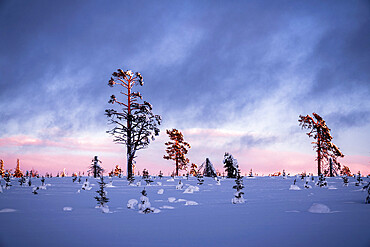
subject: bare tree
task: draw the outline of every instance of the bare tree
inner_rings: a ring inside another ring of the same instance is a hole
[[[175,160],[176,164],[176,176],[178,176],[179,169],[180,170],[186,170],[189,159],[184,156],[188,153],[188,149],[192,147],[188,144],[188,143],[184,141],[183,135],[179,130],[175,129],[170,130],[172,131],[168,130],[166,132],[169,136],[171,141],[164,144],[168,147],[167,148],[166,151],[168,155],[164,155],[163,159],[171,160]]]
[[[317,153],[317,157],[318,175],[322,174],[322,167],[326,172],[330,169],[330,176],[334,176],[334,172],[338,173],[340,169],[340,165],[337,161],[337,157],[344,157],[344,156],[337,146],[331,142],[333,138],[330,133],[330,130],[326,124],[322,117],[315,113],[313,113],[314,118],[308,115],[306,116],[299,116],[300,126],[304,129],[308,129],[310,131],[306,134],[310,137],[314,137],[315,141],[311,143],[314,144],[314,148]],[[330,158],[332,159],[332,163],[330,163]],[[327,165],[326,170],[324,165]]]
[[[138,92],[134,92],[133,88],[138,85],[143,86],[143,78],[139,72],[134,73],[130,70],[124,71],[120,69],[113,73],[108,85],[112,87],[117,84],[123,88],[120,92],[123,98],[122,102],[118,100],[115,95],[112,95],[109,103],[118,105],[123,108],[119,111],[112,109],[107,109],[106,114],[110,119],[110,123],[115,125],[115,127],[106,132],[114,136],[114,142],[126,145],[127,149],[127,177],[129,180],[133,175],[133,164],[136,151],[147,147],[150,143],[150,139],[154,140],[154,136],[158,136],[160,131],[158,127],[161,122],[161,116],[152,114],[152,107],[150,103],[142,100],[142,95]]]

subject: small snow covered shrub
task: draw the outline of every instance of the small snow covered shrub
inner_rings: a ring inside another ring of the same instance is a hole
[[[42,185],[40,186],[45,186],[45,180],[44,176],[42,176],[41,181]]]
[[[370,204],[370,182],[367,182],[369,183],[362,188],[365,190],[367,190],[367,196],[365,200],[365,201],[366,204]]]
[[[88,183],[88,179],[87,178],[83,184],[81,189],[84,190],[91,190],[92,186],[91,188],[89,181]]]
[[[135,207],[138,203],[139,202],[135,199],[130,199],[127,204],[127,208],[132,209],[136,208]]]
[[[178,185],[176,185],[176,190],[182,190],[183,186],[183,184],[180,179]]]
[[[198,182],[197,183],[198,185],[202,185],[204,182],[203,176],[199,174],[198,173],[197,178]]]
[[[309,182],[307,180],[304,186],[304,188],[308,189],[313,187],[307,183]]]
[[[234,195],[234,198],[232,198],[232,202],[233,204],[237,204],[244,203],[245,201],[245,199],[243,197],[244,192],[241,190],[244,188],[243,183],[242,176],[240,176],[240,171],[238,170],[236,179],[235,181],[236,185],[233,186],[233,189],[236,189],[236,191]]]
[[[326,181],[324,176],[322,175],[324,174],[320,174],[318,180],[318,182],[316,184],[317,186],[322,187],[327,186],[327,181]]]
[[[139,213],[145,214],[152,213],[158,213],[161,211],[158,209],[153,208],[155,207],[151,207],[151,204],[148,197],[147,198],[147,193],[145,189],[145,187],[141,193],[143,195],[140,197],[140,201],[139,205],[138,203]]]
[[[39,190],[39,187],[34,187],[32,193],[36,195],[37,194],[38,194],[37,190]]]
[[[349,180],[347,176],[343,176],[342,178],[343,180],[343,184],[344,182],[343,186],[348,186]]]
[[[20,184],[20,186],[24,186],[22,185],[26,183],[26,181],[25,177],[22,176],[18,181]]]
[[[356,178],[357,182],[356,181],[355,186],[360,186],[361,185],[363,180],[362,180],[360,171],[359,171],[357,176],[357,180]]]
[[[10,189],[10,186],[12,186],[11,183],[10,177],[9,176],[5,176],[4,178],[5,184],[5,189]]]
[[[95,191],[98,193],[98,196],[93,197],[97,200],[98,207],[102,209],[103,212],[106,212],[106,210],[103,210],[107,208],[106,203],[109,202],[109,199],[106,197],[107,193],[104,189],[106,185],[106,182],[105,184],[103,176],[100,177],[99,186],[99,190]]]

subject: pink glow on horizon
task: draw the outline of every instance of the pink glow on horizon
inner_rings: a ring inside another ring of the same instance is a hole
[[[58,141],[43,140],[26,136],[14,136],[0,139],[0,148],[35,147],[40,147],[40,149],[25,152],[14,150],[8,154],[0,156],[0,159],[4,159],[5,169],[15,169],[16,165],[16,159],[20,159],[22,171],[34,169],[43,174],[47,172],[55,174],[61,171],[65,168],[70,175],[72,172],[87,171],[93,157],[97,155],[103,163],[103,168],[108,172],[118,165],[126,172],[126,151],[124,145],[120,145],[114,144],[109,136],[105,138],[77,137],[79,138],[62,138]],[[188,135],[190,143],[194,142],[193,147],[189,151],[190,163],[195,162],[199,167],[206,157],[210,158],[216,169],[221,172],[224,170],[222,162],[225,151],[230,152],[237,159],[243,174],[248,173],[251,168],[255,173],[267,175],[284,169],[288,173],[295,174],[303,172],[312,173],[316,174],[316,168],[315,153],[309,154],[296,152],[280,151],[257,148],[245,149],[236,148],[231,147],[227,150],[224,145],[224,138],[229,136],[222,131],[204,130],[206,132],[194,130],[191,137],[191,131],[185,131]],[[166,175],[173,171],[174,165],[172,161],[164,160],[163,157],[165,150],[164,142],[166,138],[163,134],[146,149],[137,151],[135,174],[140,170],[140,174],[144,168],[149,169],[149,173],[156,174],[161,170]],[[348,155],[340,159],[340,163],[349,167],[354,174],[361,170],[361,173],[366,175],[370,173],[369,156],[362,156]],[[241,133],[233,133],[238,136]],[[51,152],[48,148],[54,148]]]

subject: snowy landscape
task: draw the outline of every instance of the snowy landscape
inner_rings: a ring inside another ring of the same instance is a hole
[[[361,188],[370,180],[364,177],[362,186],[355,186],[356,179],[350,176],[348,186],[344,186],[342,177],[326,178],[327,186],[320,187],[315,185],[318,177],[307,177],[303,179],[297,176],[291,177],[243,177],[245,203],[231,204],[234,193],[235,180],[227,178],[203,178],[204,183],[200,185],[197,177],[151,177],[153,182],[149,185],[139,176],[130,185],[124,177],[104,178],[106,195],[109,200],[106,211],[96,207],[97,203],[94,198],[97,194],[100,179],[91,177],[82,177],[80,183],[69,177],[45,178],[45,186],[41,187],[41,179],[32,178],[32,186],[25,185],[20,186],[17,179],[11,179],[11,186],[0,194],[0,217],[1,223],[0,246],[370,246],[370,238],[368,231],[370,224],[370,207],[365,202],[367,192]],[[140,201],[144,187],[154,212],[147,214],[140,213],[137,205],[131,202]],[[32,193],[34,186],[40,187],[37,194]],[[305,190],[306,181],[311,187]]]

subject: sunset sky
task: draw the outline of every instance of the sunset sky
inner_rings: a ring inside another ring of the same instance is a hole
[[[98,155],[107,172],[117,164],[126,171],[125,146],[112,143],[112,137],[105,133],[110,127],[104,112],[111,94],[118,95],[118,87],[110,88],[107,84],[112,72],[119,68],[137,71],[143,75],[145,84],[139,88],[145,100],[153,104],[153,112],[162,116],[161,134],[148,148],[137,152],[137,169],[157,173],[161,170],[167,174],[174,169],[173,162],[163,159],[167,138],[165,130],[175,128],[183,132],[185,140],[192,145],[188,156],[191,161],[199,165],[208,157],[221,172],[224,152],[230,152],[237,159],[244,173],[252,169],[261,175],[284,170],[291,173],[316,172],[315,154],[310,139],[299,126],[297,117],[315,112],[324,118],[332,131],[333,141],[346,156],[339,161],[355,172],[370,174],[370,5],[368,1],[114,1],[15,1],[0,1],[0,159],[4,159],[5,169],[15,169],[17,157],[21,163],[21,169],[55,173],[65,168],[69,173],[87,170],[93,156]]]

